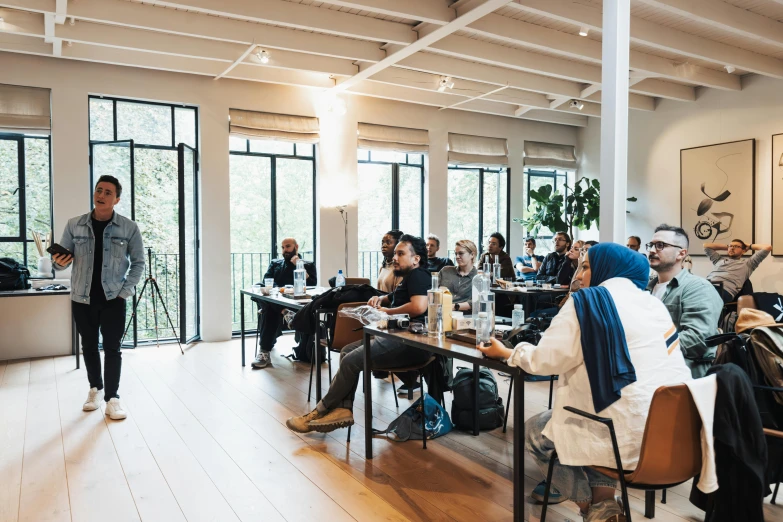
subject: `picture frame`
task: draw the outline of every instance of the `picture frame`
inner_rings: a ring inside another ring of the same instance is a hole
[[[755,167],[756,139],[749,139],[689,148],[680,150],[680,211],[681,225],[691,238],[691,256],[704,256],[703,250],[695,245],[702,243],[728,243],[735,238],[740,238],[749,243],[755,243]]]
[[[772,253],[773,256],[783,255],[783,225],[775,226],[777,220],[779,223],[783,218],[783,133],[772,135],[771,140],[772,157],[771,168],[772,181],[771,230],[773,248]]]

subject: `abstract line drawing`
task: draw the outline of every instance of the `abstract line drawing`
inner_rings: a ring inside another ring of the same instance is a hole
[[[715,240],[721,237],[730,235],[734,215],[729,212],[715,212],[707,215],[707,217],[697,222],[694,228],[694,233],[699,239],[706,240],[710,239]],[[696,212],[698,216],[703,217],[711,209],[714,202],[721,202],[727,200],[731,194],[730,190],[724,190],[728,182],[729,178],[728,174],[720,165],[721,160],[733,156],[741,155],[739,153],[735,153],[718,158],[715,162],[715,167],[724,174],[723,184],[720,190],[724,191],[714,197],[709,195],[706,191],[706,181],[701,183],[700,190],[707,197],[701,201]]]

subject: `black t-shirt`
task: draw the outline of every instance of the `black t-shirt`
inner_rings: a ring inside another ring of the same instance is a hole
[[[407,274],[391,294],[391,303],[390,308],[396,308],[409,303],[412,296],[426,296],[432,284],[432,279],[430,274],[422,268],[416,268]],[[412,320],[423,321],[426,314],[422,314],[416,317],[411,317]]]
[[[434,258],[428,258],[428,266],[427,268],[428,272],[439,272],[446,266],[454,266],[454,263],[448,258],[432,257]]]
[[[92,280],[90,292],[90,300],[91,304],[98,304],[107,302],[102,283],[103,253],[103,240],[104,232],[111,220],[103,221],[96,220],[93,215],[92,220],[92,226],[95,239],[94,257],[93,262]]]

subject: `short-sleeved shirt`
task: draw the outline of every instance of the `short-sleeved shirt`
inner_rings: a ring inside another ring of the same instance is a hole
[[[427,296],[427,291],[431,288],[432,282],[431,276],[427,271],[422,268],[416,268],[403,277],[401,282],[390,295],[391,303],[389,308],[396,308],[408,304],[413,296]],[[425,314],[415,317],[411,317],[412,320],[424,321]]]
[[[705,248],[705,252],[714,266],[713,270],[706,278],[711,282],[723,284],[723,290],[733,297],[736,297],[744,284],[759,265],[770,253],[768,250],[760,250],[754,253],[750,258],[732,259],[726,256],[723,256],[714,250],[709,248]]]
[[[529,268],[533,268],[532,263],[532,256],[526,255],[516,257],[516,263],[524,266]],[[519,276],[525,280],[535,280],[538,273],[534,271],[532,272],[523,272]],[[540,263],[543,263],[544,257],[539,255],[535,255],[536,260]]]

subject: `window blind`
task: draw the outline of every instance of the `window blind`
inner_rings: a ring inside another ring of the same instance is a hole
[[[488,166],[508,165],[508,155],[507,140],[502,138],[495,138],[449,133],[448,138],[448,157],[449,163],[459,165],[490,165]]]
[[[526,141],[524,145],[524,152],[523,163],[525,167],[576,170],[577,164],[577,159],[575,153],[575,147],[571,145],[565,145]]]
[[[9,132],[44,134],[49,134],[51,130],[50,89],[8,85],[0,84],[0,131]]]
[[[235,109],[230,109],[230,136],[244,139],[255,138],[304,143],[317,143],[319,139],[319,132],[320,128],[318,118],[241,110]]]
[[[405,153],[426,153],[429,149],[429,138],[427,130],[415,129],[380,125],[364,123],[358,123],[358,147],[362,149],[400,152]]]

